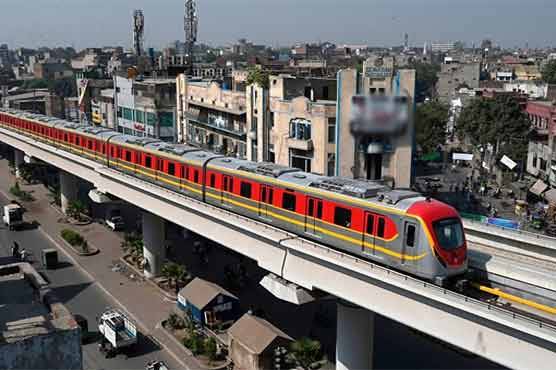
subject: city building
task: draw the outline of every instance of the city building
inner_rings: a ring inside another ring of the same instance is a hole
[[[337,83],[336,79],[315,78],[305,78],[279,75],[270,77],[269,99],[270,115],[270,125],[261,130],[252,122],[249,130],[257,133],[257,150],[263,143],[262,151],[266,146],[268,154],[261,152],[255,157],[251,156],[253,160],[260,158],[268,158],[268,161],[323,175],[333,176],[335,167],[336,139],[336,103]],[[264,145],[267,138],[264,137],[266,130],[270,130],[268,145]],[[257,94],[250,99],[256,104]],[[258,111],[258,106],[252,111]]]
[[[432,43],[430,48],[433,53],[446,53],[454,49],[455,49],[455,43],[453,42],[438,42],[436,43]]]
[[[116,76],[115,80],[116,98],[114,103],[117,107],[117,130],[126,134],[149,137],[171,142],[175,141],[177,137],[176,120],[176,79],[139,79]]]
[[[224,324],[232,322],[237,319],[239,310],[239,301],[236,296],[215,284],[199,278],[195,278],[185,287],[178,292],[178,308],[190,313],[191,317],[197,322],[205,326],[212,327],[219,324]]]
[[[529,143],[528,149],[526,171],[541,180],[549,182],[552,187],[556,187],[556,148],[556,141],[553,139],[556,134],[556,107],[552,102],[538,101],[528,101],[525,110],[531,120],[533,132],[533,136]]]
[[[539,69],[536,65],[526,64],[519,64],[514,66],[515,79],[519,81],[524,81],[541,80],[542,76]]]
[[[15,263],[0,266],[0,369],[82,369],[81,330],[71,313],[47,287],[48,284],[38,272],[28,263]]]
[[[59,79],[69,78],[73,77],[73,72],[70,65],[64,63],[48,61],[43,61],[34,64],[34,75],[36,79],[56,80]]]
[[[244,370],[263,370],[276,368],[275,359],[275,350],[279,348],[288,348],[293,339],[267,321],[248,313],[240,318],[228,331],[230,357],[235,367]]]
[[[364,61],[361,74],[354,69],[347,69],[339,72],[338,77],[337,127],[336,132],[336,162],[335,175],[343,177],[385,181],[398,188],[410,188],[412,179],[413,121],[409,120],[402,133],[395,136],[382,135],[375,137],[370,136],[354,138],[350,131],[350,123],[353,113],[352,99],[356,96],[381,95],[406,97],[408,106],[400,106],[399,109],[407,110],[409,118],[413,109],[413,104],[415,93],[415,70],[407,69],[398,69],[392,56],[373,55]]]
[[[17,90],[12,92],[7,95],[2,97],[3,106],[6,108],[10,108],[27,111],[35,113],[46,114],[46,103],[47,97],[51,95],[48,89],[35,89],[33,90]]]
[[[176,80],[177,94],[178,141],[220,153],[241,158],[246,158],[247,132],[247,104],[245,91],[229,89],[227,85],[214,81],[202,81],[190,80],[182,73]],[[239,86],[233,83],[234,87]]]
[[[117,131],[117,123],[115,118],[114,97],[114,89],[105,89],[101,91],[99,96],[91,100],[91,120],[93,124],[98,125],[112,129]]]
[[[99,74],[95,72],[77,72],[76,76],[77,94],[79,99],[78,102],[80,110],[80,118],[81,122],[93,122],[92,111],[92,102],[100,99],[101,91],[112,88],[114,83],[113,79],[98,79]]]
[[[438,98],[443,101],[447,102],[455,97],[456,93],[461,87],[465,87],[469,89],[474,89],[479,88],[480,74],[480,63],[467,63],[463,64],[459,63],[453,63],[449,64],[441,64],[441,70],[438,75],[437,89]]]

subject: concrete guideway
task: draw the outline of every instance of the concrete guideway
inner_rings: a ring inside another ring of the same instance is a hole
[[[392,319],[503,365],[518,369],[551,369],[556,361],[556,329],[539,322],[445,290],[431,284],[402,275],[320,245],[303,240],[296,236],[232,213],[205,204],[123,174],[96,163],[0,128],[0,140],[31,155],[93,183],[99,190],[112,194],[133,204],[140,205],[152,213],[209,238],[257,261],[262,268],[308,289],[319,289]]]

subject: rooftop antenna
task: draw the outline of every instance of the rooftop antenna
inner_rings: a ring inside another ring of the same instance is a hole
[[[196,2],[195,0],[185,0],[185,14],[184,19],[185,41],[185,49],[187,61],[187,69],[188,75],[193,75],[193,52],[194,46],[197,41],[198,29],[198,18]]]
[[[133,13],[133,43],[134,53],[138,56],[143,56],[144,38],[144,16],[142,10],[135,10]]]

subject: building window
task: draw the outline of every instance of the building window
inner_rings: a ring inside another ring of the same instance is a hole
[[[351,227],[351,210],[344,208],[340,207],[336,207],[335,209],[334,218],[334,223],[337,225],[349,228]]]
[[[252,185],[249,183],[243,181],[241,182],[240,191],[240,195],[243,197],[247,198],[251,198],[252,194]]]
[[[311,172],[311,160],[313,159],[305,155],[303,155],[305,152],[291,149],[290,154],[290,166],[294,168],[298,168],[303,171],[306,172]]]
[[[376,94],[376,90],[378,89],[375,88],[371,88],[369,89],[369,93],[370,95],[374,95]]]
[[[335,154],[328,154],[327,169],[327,176],[335,176]]]
[[[331,118],[328,118],[328,143],[334,144],[335,142],[336,144],[336,118]]]
[[[136,122],[143,123],[144,125],[145,121],[145,115],[143,111],[137,110],[135,112],[136,117]]]
[[[303,119],[294,119],[290,121],[289,137],[299,140],[311,140],[311,122],[307,120]]]
[[[296,205],[296,199],[295,194],[286,192],[283,193],[282,202],[282,208],[291,211],[295,211]]]

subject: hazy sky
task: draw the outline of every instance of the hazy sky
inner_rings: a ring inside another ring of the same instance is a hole
[[[527,41],[531,47],[556,45],[554,22],[556,18],[556,0],[198,0],[200,20],[199,40],[214,45],[224,45],[243,37],[258,42],[274,45],[288,45],[296,41],[331,41],[341,43],[363,43],[373,45],[400,45],[405,32],[409,33],[411,45],[422,45],[424,41],[462,40],[470,44],[489,36],[504,46],[524,46]],[[160,47],[169,41],[183,38],[183,0],[0,0],[0,43],[8,43],[10,47],[72,45],[77,48],[105,45],[131,46],[131,13],[135,8],[144,9],[146,24],[146,46]]]

